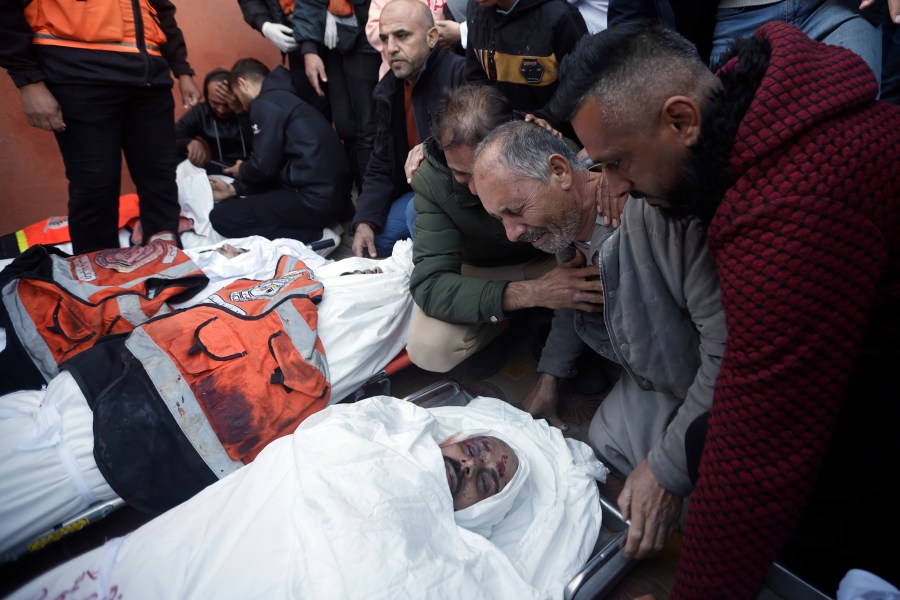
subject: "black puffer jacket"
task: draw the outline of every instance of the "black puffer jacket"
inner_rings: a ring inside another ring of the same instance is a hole
[[[296,191],[310,207],[323,213],[334,211],[335,218],[339,218],[349,210],[352,179],[347,158],[337,134],[321,114],[294,94],[290,74],[281,66],[274,68],[263,84],[261,92],[250,104],[250,117],[253,134],[253,151],[249,160],[242,164],[234,186],[237,192],[242,195],[255,186],[269,186],[277,181],[284,187]]]

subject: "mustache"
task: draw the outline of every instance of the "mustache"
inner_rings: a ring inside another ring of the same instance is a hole
[[[460,463],[456,460],[447,456],[443,456],[445,463],[452,469],[455,479],[455,485],[451,485],[450,488],[451,495],[454,499],[461,490],[463,483],[463,476]]]
[[[549,229],[545,228],[533,228],[528,230],[518,237],[516,241],[521,242],[530,243],[541,237],[543,235],[549,232]]]

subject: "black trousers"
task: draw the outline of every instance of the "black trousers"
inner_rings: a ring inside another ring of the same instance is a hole
[[[331,109],[327,95],[323,97],[318,96],[308,79],[305,72],[305,65],[303,55],[299,49],[287,55],[288,66],[291,77],[294,90],[300,98],[315,108],[330,122],[332,118]]]
[[[67,130],[55,134],[63,158],[69,183],[69,226],[75,254],[106,248],[118,247],[118,200],[121,188],[121,162],[123,153],[140,200],[140,213],[144,239],[161,231],[177,232],[179,211],[175,173],[177,161],[174,127],[174,103],[171,89],[166,87],[66,84],[47,84],[60,105]]]
[[[334,223],[340,218],[339,211],[329,206],[326,210],[311,208],[299,193],[289,189],[278,188],[268,191],[251,194],[245,197],[235,197],[220,202],[214,207],[209,216],[210,221],[216,232],[225,237],[241,237],[257,235],[270,239],[283,238],[291,238],[306,243],[318,240],[322,237],[322,229]]]
[[[378,73],[382,57],[376,53],[356,51],[346,54],[331,49],[328,53],[326,68],[329,81],[327,95],[330,101],[335,129],[344,144],[356,187],[361,190],[363,176],[372,150],[377,125],[372,94],[378,81]]]

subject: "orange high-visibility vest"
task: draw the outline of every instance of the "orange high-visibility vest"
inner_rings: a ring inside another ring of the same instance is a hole
[[[44,246],[35,246],[15,260],[34,266],[4,285],[0,295],[13,329],[35,365],[47,381],[58,374],[58,364],[92,346],[102,336],[129,332],[150,318],[170,311],[166,301],[190,297],[208,284],[208,278],[175,244],[171,233],[153,235],[148,245],[104,250],[68,257],[49,253]]]
[[[33,43],[39,45],[49,45],[133,53],[139,53],[141,42],[145,45],[147,54],[162,56],[161,50],[167,39],[160,26],[156,11],[148,0],[137,0],[137,9],[133,5],[133,0],[92,0],[88,1],[44,0],[33,0],[25,4],[24,14],[34,33]]]
[[[19,253],[23,252],[30,247],[41,244],[46,245],[60,244],[71,241],[67,216],[55,216],[27,226],[15,232],[16,240]],[[139,219],[139,200],[136,193],[120,195],[119,202],[119,212],[118,225],[120,229]]]
[[[324,347],[317,334],[317,302],[321,299],[324,288],[302,261],[284,255],[279,262],[276,277],[267,281],[237,280],[201,304],[148,321],[129,335],[125,346],[144,366],[160,397],[194,448],[219,478],[252,461],[270,441],[293,432],[302,420],[326,406],[330,392],[329,376]]]

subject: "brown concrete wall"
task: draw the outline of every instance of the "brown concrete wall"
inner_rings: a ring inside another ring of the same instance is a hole
[[[22,114],[20,94],[6,74],[0,70],[0,234],[6,234],[49,216],[66,214],[67,186],[62,160],[52,133],[28,127]],[[252,55],[272,67],[280,62],[280,53],[268,41],[244,22],[236,0],[176,0],[178,22],[185,35],[190,61],[197,74],[195,80],[199,88],[205,73],[217,66],[230,67],[236,59]],[[123,167],[123,192],[133,191],[134,187]],[[184,113],[176,90],[176,118]]]

